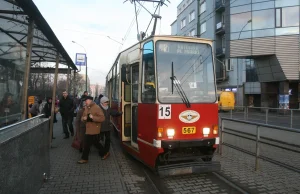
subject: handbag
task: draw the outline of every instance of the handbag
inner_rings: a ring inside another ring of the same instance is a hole
[[[75,136],[74,138],[71,146],[76,149],[79,150],[80,149],[81,141]]]
[[[57,113],[59,112],[59,108],[57,107],[55,107],[54,112]]]

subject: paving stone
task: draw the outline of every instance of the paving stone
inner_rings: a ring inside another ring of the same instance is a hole
[[[300,187],[298,181],[294,180],[300,180],[300,174],[287,169],[266,161],[260,159],[260,170],[255,172],[254,166],[255,162],[254,157],[231,148],[223,146],[223,152],[222,156],[216,154],[214,160],[221,162],[222,167],[221,172],[229,178],[230,180],[243,185],[243,187],[249,189],[254,193],[260,194],[261,193],[289,193],[293,192],[300,193]],[[245,144],[248,142],[244,142]]]
[[[59,193],[102,193],[106,191],[102,188],[106,188],[114,193],[120,192],[123,193],[127,193],[123,180],[116,162],[115,154],[111,154],[107,160],[101,160],[96,149],[92,147],[89,157],[89,163],[81,165],[76,162],[81,158],[81,153],[71,147],[72,139],[74,138],[63,139],[61,120],[54,125],[54,135],[56,138],[53,142],[53,147],[50,151],[50,158],[51,166],[50,175],[51,179],[46,182],[40,190],[38,194]]]

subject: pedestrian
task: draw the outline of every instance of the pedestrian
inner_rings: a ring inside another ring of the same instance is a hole
[[[98,137],[100,133],[101,127],[101,123],[106,119],[102,110],[98,105],[93,102],[93,97],[89,96],[85,97],[86,107],[83,113],[81,120],[86,123],[86,130],[84,140],[84,147],[82,156],[78,163],[81,164],[87,163],[91,145],[95,145],[99,150],[99,153],[103,152],[102,150],[103,148],[100,143]]]
[[[52,98],[50,97],[49,97],[48,96],[47,101],[43,109],[44,115],[45,113],[45,118],[47,118],[51,119],[52,102]],[[54,112],[54,116],[53,123],[57,123],[56,114],[55,110]],[[56,139],[55,138],[53,135],[53,129],[52,131],[52,139]],[[51,120],[49,123],[50,125]]]
[[[63,93],[63,97],[60,99],[59,104],[59,109],[62,119],[63,130],[65,134],[64,140],[65,139],[69,138],[69,130],[71,134],[71,136],[74,136],[73,122],[74,110],[74,101],[68,95],[67,91],[64,91]]]
[[[82,116],[84,111],[86,107],[85,101],[83,101],[79,106],[79,111],[78,109],[77,115],[75,120],[75,124],[76,134],[75,134],[77,139],[80,143],[80,146],[79,151],[82,152],[84,147],[84,138],[86,130],[86,126],[85,122],[81,121]]]
[[[112,109],[110,109],[109,104],[109,99],[105,96],[103,96],[100,101],[100,107],[104,113],[105,117],[105,121],[101,123],[101,129],[100,136],[102,140],[105,136],[105,139],[104,148],[102,153],[99,153],[103,161],[104,160],[110,155],[110,152],[109,154],[111,140],[110,139],[110,132],[113,127],[111,122],[110,120],[110,116],[116,117],[122,115],[122,113]]]
[[[40,115],[40,108],[39,108],[42,102],[42,100],[38,100],[37,102],[33,104],[29,111],[29,112],[33,118],[34,117],[37,116],[39,113]]]

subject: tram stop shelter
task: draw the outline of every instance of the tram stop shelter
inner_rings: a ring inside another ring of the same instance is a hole
[[[67,82],[66,87],[68,91],[69,76],[72,69],[75,75],[77,68],[60,42],[32,0],[0,0],[0,99],[2,104],[6,103],[8,97],[12,98],[15,105],[10,110],[7,108],[0,108],[0,120],[10,120],[11,119],[13,123],[27,118],[28,87],[29,77],[30,73],[54,73],[53,95],[53,99],[55,99],[56,86],[58,73],[67,74]],[[54,68],[33,68],[34,64],[41,62],[53,62]],[[67,68],[58,68],[58,64],[63,64]],[[10,125],[7,122],[5,126]]]
[[[77,68],[60,42],[32,0],[0,0],[0,156],[1,160],[0,167],[3,171],[0,175],[0,193],[36,193],[41,186],[42,182],[50,174],[50,161],[49,148],[51,148],[53,124],[55,100],[52,101],[52,106],[51,121],[41,115],[27,119],[28,100],[28,89],[30,73],[53,73],[54,75],[50,82],[53,83],[52,98],[55,99],[58,74],[67,74],[67,80],[66,89],[68,90],[71,71],[77,72]],[[49,68],[34,68],[36,63],[49,62],[53,65]],[[61,63],[63,68],[58,68]]]

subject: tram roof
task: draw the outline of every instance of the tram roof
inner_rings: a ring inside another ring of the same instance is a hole
[[[197,37],[185,36],[169,35],[153,35],[155,36],[150,36],[142,40],[127,48],[120,52],[121,53],[126,52],[124,51],[128,50],[133,47],[140,43],[145,42],[152,39],[157,38],[155,37],[162,38],[179,38],[189,40],[197,40],[210,41],[214,41],[210,39],[201,38]]]
[[[47,22],[42,15],[32,0],[0,0],[0,31],[10,37],[9,39],[0,40],[0,57],[9,60],[14,63],[18,65],[18,62],[23,63],[20,59],[16,60],[17,56],[21,56],[18,58],[26,58],[22,49],[26,49],[27,45],[28,22],[28,18],[31,18],[34,22],[34,28],[32,49],[31,62],[33,64],[39,62],[56,62],[57,52],[60,59],[59,64],[69,65],[71,69],[76,70],[78,69],[58,39]]]

